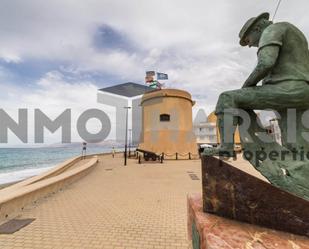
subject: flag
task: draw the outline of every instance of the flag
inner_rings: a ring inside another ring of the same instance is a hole
[[[157,73],[157,80],[167,80],[168,78],[168,74],[162,73]]]
[[[153,76],[146,76],[145,78],[145,82],[148,83],[149,82],[153,82],[154,79]]]
[[[147,77],[154,76],[155,76],[155,71],[146,71],[146,75]]]

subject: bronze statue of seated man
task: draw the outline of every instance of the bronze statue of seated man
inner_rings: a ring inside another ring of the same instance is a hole
[[[309,107],[309,58],[308,43],[303,33],[293,25],[286,22],[272,23],[269,19],[269,13],[262,13],[262,14],[247,21],[241,30],[239,35],[240,39],[240,46],[258,47],[258,61],[255,68],[243,85],[241,89],[223,92],[219,97],[215,112],[217,116],[217,120],[220,133],[221,144],[218,148],[206,150],[204,154],[213,155],[220,155],[222,154],[232,156],[235,154],[233,145],[234,131],[229,129],[224,129],[224,126],[236,127],[238,121],[227,110],[232,108],[236,108],[248,110],[258,110],[271,109],[279,111],[289,108],[300,108],[304,109]],[[261,87],[256,85],[263,79]],[[229,130],[228,135],[225,130]]]

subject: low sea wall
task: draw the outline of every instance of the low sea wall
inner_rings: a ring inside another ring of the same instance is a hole
[[[37,201],[39,199],[56,192],[68,185],[76,181],[87,174],[97,165],[98,157],[92,155],[85,158],[87,159],[82,161],[82,157],[76,157],[67,161],[40,175],[35,176],[10,186],[4,189],[0,190],[0,223],[5,220],[15,217],[26,206]]]

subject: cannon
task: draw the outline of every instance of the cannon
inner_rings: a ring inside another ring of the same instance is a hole
[[[157,161],[157,160],[161,162],[162,164],[163,160],[163,156],[161,155],[159,155],[154,152],[144,150],[140,149],[136,149],[136,151],[142,153],[145,160],[146,161],[152,160],[153,161]],[[140,156],[139,158],[139,164],[140,162]]]

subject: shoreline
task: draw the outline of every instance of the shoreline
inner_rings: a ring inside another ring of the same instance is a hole
[[[11,182],[5,183],[0,183],[0,190],[1,190],[17,183],[28,179],[35,176],[42,174],[45,171],[44,170],[44,169],[49,170],[55,167],[63,162],[72,158],[71,156],[69,159],[66,159],[60,162],[55,163],[48,167],[36,168],[40,170],[41,168],[43,171],[38,173],[39,174],[29,175],[23,179],[19,179]],[[111,152],[102,152],[100,153],[90,153],[86,156],[105,155],[111,154]],[[120,153],[124,153],[121,151],[117,151],[116,154]],[[29,169],[32,170],[34,169]],[[18,172],[17,170],[16,172]]]
[[[15,184],[21,181],[15,181],[13,182],[8,183],[0,184],[0,190],[1,190],[5,188]],[[27,179],[26,177],[24,180]]]

